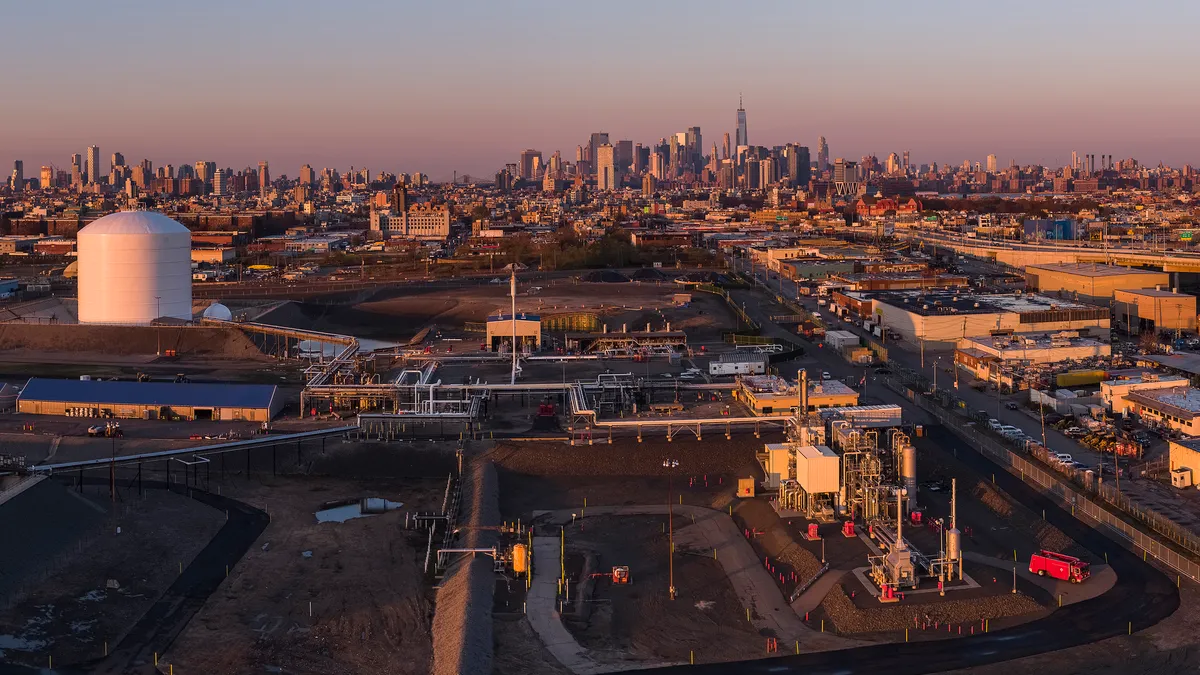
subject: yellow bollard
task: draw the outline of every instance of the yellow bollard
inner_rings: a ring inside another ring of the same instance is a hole
[[[989,632],[990,623],[990,619],[985,619],[985,626],[984,628],[985,632]]]
[[[825,625],[825,621],[823,618],[821,621],[821,631],[823,634]]]
[[[750,609],[748,608],[746,608],[746,614],[748,623],[751,619],[750,614]]]
[[[795,653],[798,655],[800,652],[799,647],[799,643],[797,640],[795,643]]]
[[[157,652],[154,652],[154,665],[157,666],[158,664],[158,656]]]
[[[690,664],[694,665],[694,651],[689,650],[689,658]]]
[[[905,631],[905,642],[909,642],[909,630],[906,626]]]
[[[1058,599],[1058,607],[1062,608],[1062,596],[1063,595],[1059,594]]]

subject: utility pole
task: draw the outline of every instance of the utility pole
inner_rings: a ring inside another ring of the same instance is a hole
[[[517,340],[516,293],[515,262],[511,270],[510,285],[511,307],[512,345],[512,359],[511,384],[515,384],[515,380],[518,368],[517,361],[517,353],[518,349]]]
[[[669,599],[674,600],[676,597],[676,589],[673,579],[673,559],[674,555],[673,534],[673,503],[671,498],[673,477],[673,470],[679,465],[677,460],[668,459],[663,461],[663,467],[667,469],[668,477],[668,489],[667,500],[669,519],[668,525],[669,545],[669,552],[668,556],[669,568]]]

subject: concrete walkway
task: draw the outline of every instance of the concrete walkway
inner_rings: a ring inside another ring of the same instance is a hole
[[[998,582],[1011,583],[1011,572],[1015,563],[1018,576],[1043,588],[1056,598],[1060,596],[1063,606],[1094,598],[1108,591],[1117,582],[1117,576],[1109,565],[1091,565],[1091,576],[1081,584],[1075,584],[1037,575],[1029,572],[1028,561],[1014,561],[982,555],[976,552],[967,551],[963,553],[965,559],[1002,570],[1002,576],[998,576]]]
[[[810,587],[803,592],[790,606],[798,617],[815,610],[834,586],[839,583],[848,572],[844,570],[831,569],[826,572]]]
[[[585,650],[563,625],[557,603],[558,584],[560,577],[560,539],[556,537],[533,537],[533,578],[526,602],[526,616],[532,627],[548,650],[562,665],[578,675],[606,672],[610,670],[588,658]]]

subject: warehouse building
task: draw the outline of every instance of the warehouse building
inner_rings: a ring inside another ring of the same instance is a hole
[[[1096,263],[1064,263],[1060,264],[1032,265],[1026,267],[1026,286],[1028,290],[1044,293],[1063,292],[1077,299],[1108,304],[1113,299],[1115,292],[1120,289],[1141,289],[1170,284],[1169,275],[1164,272],[1150,271]]]
[[[68,380],[31,378],[17,399],[17,412],[32,414],[151,419],[213,420],[267,422],[281,411],[285,402],[273,385],[147,382],[84,380]]]
[[[1114,314],[1119,324],[1125,327],[1128,334],[1140,334],[1144,332],[1167,331],[1184,331],[1195,332],[1197,328],[1197,303],[1196,296],[1157,288],[1117,290],[1114,293]]]
[[[1002,363],[1042,364],[1111,356],[1111,344],[1094,338],[1080,337],[1076,331],[1063,331],[1055,333],[996,335],[969,337],[959,340],[958,351],[988,357],[992,360]]]
[[[1124,415],[1131,409],[1131,405],[1127,400],[1127,396],[1134,392],[1183,387],[1188,386],[1189,380],[1185,377],[1173,375],[1162,375],[1155,373],[1146,373],[1138,377],[1109,380],[1101,383],[1101,400],[1114,415]]]
[[[884,327],[901,335],[904,340],[922,344],[927,348],[952,348],[964,338],[1012,333],[1030,333],[1077,331],[1080,336],[1108,338],[1110,330],[1110,310],[1106,307],[1098,307],[1031,294],[983,294],[941,291],[937,292],[898,292],[869,294],[874,315]]]
[[[1185,386],[1157,389],[1133,391],[1125,396],[1130,405],[1130,411],[1145,420],[1181,433],[1186,436],[1193,438],[1200,436],[1200,390]]]

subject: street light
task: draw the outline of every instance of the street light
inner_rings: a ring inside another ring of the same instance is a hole
[[[673,504],[671,498],[673,475],[672,470],[678,466],[678,460],[667,459],[663,461],[662,466],[668,470],[668,491],[667,500],[669,519],[668,525],[669,545],[669,552],[668,556],[669,568],[669,599],[674,600],[676,596],[676,590],[673,579],[673,554],[674,550],[673,541]]]

